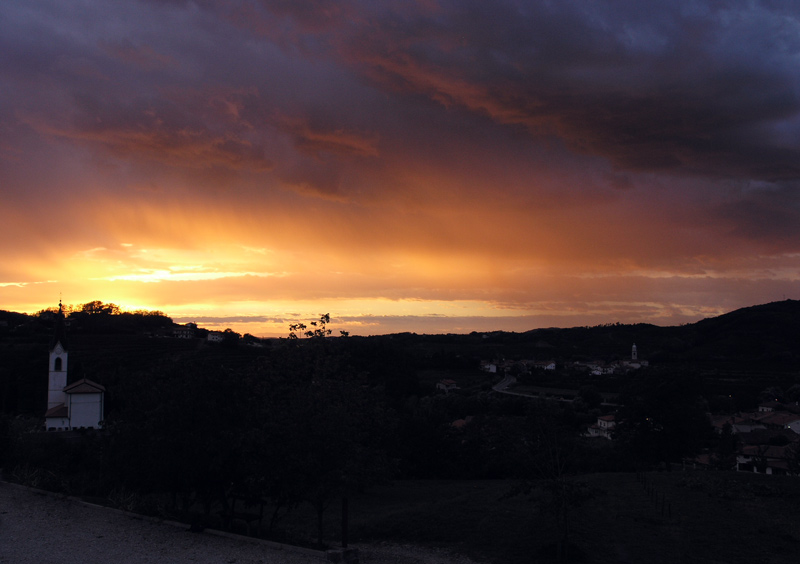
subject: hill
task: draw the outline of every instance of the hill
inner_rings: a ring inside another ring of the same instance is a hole
[[[438,335],[400,334],[350,338],[356,368],[388,379],[387,385],[400,388],[415,396],[420,392],[405,373],[415,372],[429,388],[444,374],[477,374],[480,360],[505,359],[555,360],[560,363],[579,360],[602,360],[607,362],[629,358],[632,344],[636,343],[640,357],[660,367],[692,367],[710,379],[711,393],[729,393],[730,385],[746,385],[750,397],[769,385],[792,386],[800,368],[800,349],[797,338],[800,333],[800,300],[787,300],[744,308],[691,324],[663,328],[649,324],[609,324],[591,327],[537,329],[521,333],[500,332]],[[69,339],[76,379],[84,376],[106,385],[127,374],[150,370],[169,359],[194,358],[232,368],[244,366],[269,353],[280,341],[266,341],[266,347],[222,347],[207,344],[204,339],[153,338],[157,331],[175,326],[167,316],[134,314],[94,315],[79,313],[70,315]],[[39,413],[45,396],[46,351],[55,324],[51,315],[32,316],[11,312],[0,312],[0,353],[4,361],[0,373],[0,409],[10,412]]]

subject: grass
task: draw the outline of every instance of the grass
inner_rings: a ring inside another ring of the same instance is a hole
[[[571,540],[575,546],[572,555],[580,561],[603,564],[623,562],[725,564],[760,562],[776,564],[796,562],[800,544],[800,480],[740,473],[675,471],[646,474],[647,485],[658,493],[658,506],[635,474],[597,474],[580,478],[587,482],[594,496],[570,513]],[[351,498],[350,543],[381,541],[420,544],[466,554],[477,561],[495,564],[516,564],[547,561],[557,532],[551,515],[532,499],[506,496],[513,484],[503,481],[401,481],[392,486],[381,487]],[[314,537],[315,516],[305,508],[299,508],[284,523],[296,533]],[[326,515],[326,538],[340,538],[339,506],[331,506]],[[667,500],[662,511],[661,499]]]
[[[576,478],[585,482],[592,496],[568,514],[573,561],[601,564],[635,563],[662,564],[705,564],[796,563],[800,549],[800,479],[796,478],[729,472],[678,470],[668,472],[594,474]],[[515,484],[508,481],[405,480],[350,496],[350,543],[356,546],[361,542],[385,542],[422,545],[462,554],[478,562],[489,564],[517,564],[554,561],[555,526],[552,514],[542,507],[536,496],[508,496]],[[300,506],[277,524],[273,540],[312,547],[316,538],[316,516],[309,506]],[[341,537],[340,506],[334,502],[325,514],[325,539],[334,547]],[[119,492],[112,505],[146,513],[146,498],[129,507],[126,492]],[[159,514],[161,505],[152,502],[154,514]],[[242,522],[234,532],[245,533]]]

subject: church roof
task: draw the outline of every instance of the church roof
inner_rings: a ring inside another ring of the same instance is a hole
[[[68,409],[65,404],[61,403],[47,410],[45,414],[45,418],[54,417],[68,417]]]
[[[104,392],[105,388],[101,385],[85,378],[84,378],[65,387],[63,391],[70,394],[77,393],[77,394],[86,393],[97,393]]]

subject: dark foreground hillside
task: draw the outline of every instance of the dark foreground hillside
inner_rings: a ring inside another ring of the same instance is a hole
[[[578,478],[588,485],[592,497],[569,512],[570,542],[567,561],[603,564],[633,563],[670,564],[677,562],[704,564],[796,563],[800,542],[800,483],[797,479],[724,472],[673,471],[669,472],[595,474]],[[522,564],[554,562],[554,527],[551,514],[542,507],[536,497],[507,497],[513,483],[505,481],[399,481],[392,485],[371,489],[351,499],[351,546],[366,548],[362,562],[458,562],[457,553],[486,564]],[[106,536],[134,545],[117,545],[117,550],[137,550],[129,556],[169,550],[177,546],[195,562],[228,561],[296,561],[287,553],[276,555],[226,542],[227,560],[211,560],[207,537],[178,529],[166,533],[173,540],[161,541],[163,535],[146,523],[130,520],[128,533],[123,522],[111,533],[104,533],[101,527],[106,520],[100,509],[66,510],[63,501],[54,499],[60,508],[41,508],[50,517],[63,513],[72,535],[83,530],[85,540],[98,547]],[[11,510],[0,517],[0,561],[18,547],[9,525],[16,515]],[[313,515],[299,511],[291,515],[290,525],[299,536],[304,531],[313,534]],[[331,511],[326,526],[337,539],[340,531],[336,512]],[[63,537],[59,541],[60,562],[88,562],[66,558]],[[406,548],[393,561],[391,554],[397,544]],[[38,502],[25,504],[26,515],[38,507]],[[163,547],[149,545],[166,541]],[[204,546],[199,553],[193,546]]]
[[[571,547],[568,561],[604,564],[632,563],[671,564],[678,562],[709,564],[795,563],[800,549],[800,479],[757,475],[743,473],[675,470],[668,472],[594,474],[575,478],[586,483],[592,497],[569,512]],[[479,561],[496,564],[517,564],[554,561],[554,537],[556,532],[552,516],[534,497],[506,497],[513,484],[505,481],[400,481],[391,486],[374,489],[352,501],[351,537],[356,541],[383,541],[422,544],[453,549]],[[297,514],[294,526],[303,527],[302,514]],[[329,524],[332,530],[339,530],[334,517]]]
[[[494,564],[551,561],[564,547],[571,562],[789,562],[800,547],[799,479],[730,473],[736,446],[714,434],[707,413],[730,414],[767,400],[792,404],[800,399],[800,353],[795,339],[798,302],[786,301],[746,309],[688,326],[666,328],[614,324],[590,328],[546,329],[521,334],[417,335],[335,338],[319,335],[307,339],[210,343],[201,337],[181,338],[142,331],[112,331],[117,315],[100,313],[102,324],[72,324],[68,336],[70,380],[86,377],[106,386],[104,430],[41,433],[46,398],[47,354],[54,327],[39,317],[6,324],[0,337],[0,464],[12,481],[194,524],[194,528],[238,528],[236,500],[267,508],[258,532],[275,540],[325,547],[341,538],[339,502],[350,499],[351,540],[439,545]],[[718,472],[654,472],[704,453]],[[504,369],[528,387],[557,393],[538,392],[536,397],[505,393]],[[613,416],[618,423],[611,441],[588,438],[590,426]],[[650,366],[630,367],[633,341]],[[526,495],[510,496],[519,478],[526,480]],[[619,368],[619,372],[588,371],[588,363]],[[556,370],[531,367],[530,359],[555,364]],[[491,360],[497,371],[481,370],[481,360]],[[788,469],[800,459],[787,459]]]

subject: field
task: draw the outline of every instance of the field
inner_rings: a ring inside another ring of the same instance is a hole
[[[569,513],[572,561],[599,563],[753,563],[796,563],[800,542],[800,481],[792,478],[733,473],[672,470],[642,474],[599,474],[583,477],[594,495]],[[423,544],[464,554],[482,563],[511,564],[553,561],[555,527],[551,513],[541,510],[537,501],[520,496],[506,497],[514,484],[503,481],[402,481],[351,498],[350,540],[356,546],[360,540]],[[314,537],[314,515],[298,509],[287,523],[296,533]],[[339,506],[327,510],[327,537],[339,538]]]

